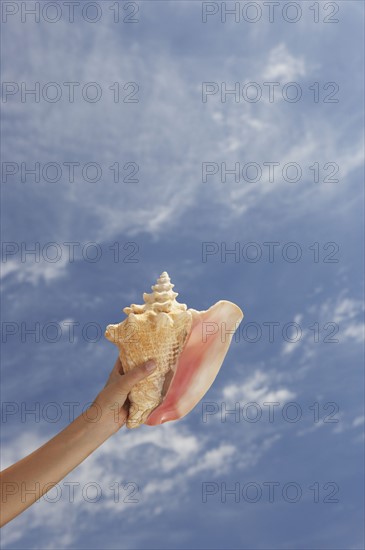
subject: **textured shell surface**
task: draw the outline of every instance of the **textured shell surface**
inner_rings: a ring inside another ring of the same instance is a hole
[[[143,424],[149,415],[161,402],[175,371],[178,358],[190,333],[194,316],[197,312],[176,301],[178,294],[172,290],[174,286],[171,282],[167,272],[163,272],[158,279],[156,284],[152,286],[152,293],[143,293],[144,305],[133,304],[123,309],[127,316],[123,322],[113,325],[108,325],[104,336],[119,347],[119,354],[125,373],[151,359],[155,361],[156,367],[150,376],[136,384],[132,389],[129,395],[130,406],[127,422],[127,428],[133,428]]]

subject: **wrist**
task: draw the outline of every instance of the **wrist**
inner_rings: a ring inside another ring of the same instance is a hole
[[[98,445],[102,444],[107,439],[116,431],[113,420],[113,415],[109,413],[95,401],[92,405],[81,414],[79,418],[86,436],[94,441]]]
[[[113,403],[108,400],[104,399],[103,390],[96,398],[90,407],[84,411],[83,415],[85,423],[89,425],[91,430],[101,437],[105,436],[105,438],[109,437],[118,431],[124,424],[127,415],[125,409],[121,407],[117,401]]]

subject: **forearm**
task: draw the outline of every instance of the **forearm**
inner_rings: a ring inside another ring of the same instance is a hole
[[[109,419],[102,416],[95,421],[88,420],[87,415],[83,414],[76,418],[71,424],[40,448],[5,470],[1,474],[1,517],[0,524],[4,525],[31,505],[76,467],[109,437],[115,431]],[[96,415],[90,412],[90,418]]]
[[[61,480],[124,424],[128,413],[125,404],[128,395],[134,385],[144,378],[148,377],[155,366],[152,361],[140,366],[125,374],[121,374],[122,366],[118,357],[104,389],[96,397],[92,406],[72,422],[69,426],[40,448],[5,470],[1,474],[1,502],[0,523],[1,527],[26,509]]]

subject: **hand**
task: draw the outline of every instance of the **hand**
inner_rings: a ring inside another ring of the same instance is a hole
[[[128,416],[129,404],[128,395],[134,385],[144,378],[148,377],[156,366],[154,362],[150,361],[124,374],[123,368],[119,356],[110,374],[104,389],[98,394],[90,408],[90,418],[94,417],[102,419],[107,423],[113,433],[119,430],[125,423]],[[97,411],[91,411],[94,407]]]

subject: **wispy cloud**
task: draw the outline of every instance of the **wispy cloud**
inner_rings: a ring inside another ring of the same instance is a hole
[[[327,299],[323,302],[310,305],[306,307],[305,318],[313,318],[322,328],[329,323],[334,323],[333,328],[336,332],[336,339],[340,342],[346,343],[349,342],[360,343],[364,342],[365,336],[365,326],[363,320],[364,305],[362,300],[348,296],[348,289],[344,289],[336,298]],[[297,342],[284,342],[282,349],[282,353],[284,356],[300,350],[305,352],[307,358],[312,357],[314,352],[313,343],[313,330],[302,330],[301,337]],[[300,315],[295,322],[299,322],[298,319],[302,319],[304,315]]]
[[[292,54],[285,43],[281,43],[269,52],[267,64],[264,68],[262,72],[264,79],[270,81],[278,81],[291,82],[296,80],[296,79],[305,77],[308,72],[307,64],[304,59],[304,56],[299,56],[297,57]]]
[[[49,262],[42,260],[31,262],[33,261],[23,262],[16,260],[9,260],[1,266],[1,278],[6,286],[23,283],[29,283],[36,286],[42,280],[48,283],[65,276],[67,270],[68,262],[65,256],[63,260],[61,259],[56,263]]]
[[[255,402],[261,404],[265,402],[278,402],[282,404],[295,398],[296,394],[285,387],[278,387],[278,382],[275,377],[258,370],[242,384],[233,384],[226,386],[223,390],[223,397],[231,402],[235,400],[239,400],[245,403]]]
[[[201,81],[213,78],[208,66],[197,71],[197,66],[161,50],[156,53],[146,51],[142,57],[138,42],[122,43],[126,55],[119,56],[120,45],[118,36],[102,21],[94,38],[94,47],[90,50],[83,45],[84,33],[82,27],[74,29],[74,38],[84,55],[69,59],[67,78],[82,82],[97,81],[105,92],[100,103],[91,104],[81,100],[72,105],[62,102],[43,106],[9,102],[4,109],[16,109],[25,133],[38,136],[36,140],[20,145],[19,136],[10,131],[5,153],[6,160],[33,162],[66,161],[77,152],[77,161],[82,164],[91,161],[100,163],[104,172],[101,181],[93,184],[77,180],[72,185],[66,179],[49,187],[32,182],[22,187],[22,201],[35,196],[43,209],[48,209],[54,221],[49,235],[54,239],[107,240],[124,233],[131,235],[147,233],[155,236],[184,224],[187,232],[192,205],[203,202],[216,210],[215,223],[224,227],[228,216],[238,219],[244,213],[251,213],[259,205],[267,209],[270,195],[270,207],[282,210],[289,192],[276,193],[279,183],[243,181],[237,182],[232,178],[225,184],[212,178],[204,185],[201,180],[201,163],[205,161],[224,162],[229,166],[237,161],[254,162],[295,162],[306,168],[319,159],[338,161],[343,178],[363,164],[363,146],[357,136],[346,140],[347,126],[321,116],[315,108],[308,108],[305,119],[283,115],[285,108],[281,102],[272,104],[264,99],[256,104],[228,102],[203,105],[201,101]],[[33,45],[24,51],[25,63],[5,66],[5,80],[67,80],[62,71],[62,62],[57,63],[52,52],[57,50],[59,57],[67,40],[67,26],[44,27],[35,41],[30,26],[14,27],[14,35],[20,42],[32,37]],[[297,78],[302,84],[315,73],[315,67],[305,59],[305,54],[294,54],[287,42],[283,41],[269,49],[247,76],[249,81],[289,81]],[[140,83],[140,103],[116,105],[108,89],[113,82],[126,80]],[[109,166],[116,162],[134,161],[140,165],[139,184],[113,183]],[[313,184],[296,184],[297,205],[295,216],[305,212],[312,201]],[[343,191],[337,187],[329,185],[316,187],[317,209]],[[223,59],[222,71],[227,81],[237,82],[239,58]],[[41,220],[37,227],[29,228],[28,238],[43,238],[45,231]],[[12,183],[5,190],[15,201],[19,201]],[[92,136],[96,127],[98,134],[98,146]],[[39,117],[41,107],[47,111],[47,116]],[[134,129],[126,135],[125,126]],[[336,200],[336,209],[341,208],[341,202]],[[109,52],[107,58],[101,53],[105,49]],[[49,267],[49,278],[55,271]]]

